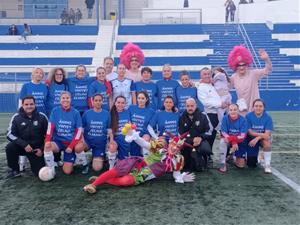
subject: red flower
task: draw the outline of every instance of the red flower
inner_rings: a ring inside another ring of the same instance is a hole
[[[177,143],[179,143],[177,142],[181,139],[177,136],[176,135],[173,139],[174,142]]]

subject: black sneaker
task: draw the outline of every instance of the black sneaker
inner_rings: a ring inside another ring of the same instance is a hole
[[[22,174],[18,171],[10,170],[12,171],[9,171],[6,177],[6,179],[14,178],[22,176],[20,175]]]
[[[89,165],[88,164],[83,166],[82,165],[82,169],[81,173],[84,174],[84,175],[89,173]]]
[[[212,169],[213,167],[213,159],[212,158],[208,158],[207,164],[207,168]]]

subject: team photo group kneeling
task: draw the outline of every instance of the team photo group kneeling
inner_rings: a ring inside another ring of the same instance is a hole
[[[172,77],[172,66],[168,64],[162,65],[162,78],[152,82],[152,68],[142,67],[144,60],[143,51],[136,45],[129,43],[123,48],[120,58],[121,62],[116,67],[116,72],[113,71],[114,61],[111,57],[106,57],[102,66],[97,68],[95,77],[89,75],[84,65],[78,65],[73,76],[69,78],[64,68],[55,68],[49,72],[48,77],[44,80],[44,70],[40,68],[33,68],[31,82],[25,83],[21,88],[18,112],[12,116],[7,132],[8,143],[6,149],[8,171],[7,178],[20,177],[28,158],[33,173],[45,182],[55,178],[55,171],[61,167],[64,174],[72,174],[75,166],[79,166],[83,175],[93,170],[102,174],[98,177],[90,177],[91,183],[83,187],[89,193],[95,193],[97,186],[105,183],[118,186],[134,186],[172,171],[176,183],[194,182],[195,178],[193,172],[201,172],[213,167],[213,147],[217,134],[221,137],[214,151],[220,155],[217,169],[222,174],[228,173],[228,162],[232,162],[237,168],[255,168],[259,162],[267,173],[271,173],[271,155],[273,122],[259,93],[258,81],[272,72],[272,64],[266,51],[260,49],[258,53],[261,59],[265,61],[265,67],[261,69],[251,69],[252,56],[248,49],[243,46],[234,46],[228,57],[228,65],[234,72],[230,77],[222,67],[202,68],[199,74],[199,80],[191,80],[189,72],[184,70],[179,73],[180,83]],[[233,87],[236,91],[237,101],[233,103],[230,92]],[[90,152],[92,160],[88,160],[86,152]]]

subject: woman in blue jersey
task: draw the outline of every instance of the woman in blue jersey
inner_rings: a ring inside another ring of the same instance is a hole
[[[271,117],[265,110],[265,103],[260,99],[256,99],[253,103],[253,111],[246,115],[246,119],[248,123],[248,142],[247,159],[247,163],[249,167],[256,167],[259,148],[261,146],[263,150],[264,165],[265,169],[265,173],[272,173],[270,163],[271,165],[271,153],[272,141],[271,134],[273,130],[273,122]]]
[[[148,128],[150,134],[153,138],[157,139],[158,137],[164,136],[164,132],[169,132],[174,135],[177,135],[178,133],[179,118],[180,116],[178,112],[176,112],[176,110],[173,98],[170,96],[166,96],[163,102],[163,108],[161,111],[157,111],[150,121],[150,125]],[[153,132],[153,129],[158,131],[158,136]]]
[[[162,69],[163,79],[158,81],[157,80],[156,86],[157,84],[157,101],[158,99],[157,108],[162,110],[165,97],[170,96],[174,96],[174,97],[173,101],[175,106],[177,105],[176,93],[175,92],[176,88],[180,85],[179,84],[177,81],[177,80],[172,79],[172,70],[170,65],[169,64],[165,64]]]
[[[48,90],[46,85],[42,83],[42,81],[44,77],[44,73],[43,69],[39,68],[34,68],[32,72],[31,81],[32,82],[26,83],[21,87],[20,96],[19,106],[20,104],[22,99],[27,96],[33,96],[35,99],[36,107],[37,111],[46,114],[46,101],[48,93]]]
[[[150,102],[149,97],[146,91],[140,91],[137,96],[137,105],[132,105],[129,107],[130,115],[131,122],[137,126],[137,129],[136,129],[139,133],[140,137],[143,137],[146,141],[150,141],[150,136],[148,133],[147,128],[153,115],[154,115],[155,111],[149,107],[148,107]],[[140,156],[148,154],[148,150],[144,149],[141,153],[141,149],[139,145],[138,145],[134,142],[131,143],[130,151],[130,155],[133,156]]]
[[[142,81],[136,82],[135,84],[136,88],[136,92],[138,93],[141,91],[146,91],[149,97],[150,102],[149,105],[153,110],[156,110],[157,108],[157,85],[151,79],[152,75],[152,71],[151,68],[147,67],[143,67],[141,71],[142,77]]]
[[[50,116],[51,110],[55,107],[60,105],[60,96],[62,92],[62,91],[66,91],[68,90],[67,83],[66,79],[67,75],[66,71],[62,68],[54,68],[54,69],[50,71],[47,79],[46,84],[48,88],[47,105],[47,115]]]
[[[182,114],[185,109],[186,100],[190,98],[191,98],[195,99],[198,108],[202,111],[204,110],[204,108],[202,104],[198,99],[197,94],[197,88],[191,86],[190,77],[188,71],[184,70],[180,72],[180,77],[181,85],[179,85],[176,89],[176,95],[178,111]]]
[[[81,144],[79,143],[81,139],[82,135],[82,121],[79,112],[71,106],[71,94],[64,90],[61,94],[60,100],[61,106],[53,109],[50,116],[48,127],[45,141],[44,154],[46,165],[51,167],[55,166],[53,152],[64,151],[64,159],[63,170],[65,174],[71,174],[73,171],[73,165],[77,157],[84,167],[83,168],[83,173],[86,173],[88,166],[86,157]]]
[[[89,107],[90,108],[92,108],[93,97],[95,93],[98,93],[102,95],[103,96],[102,107],[104,109],[108,111],[110,110],[112,103],[112,88],[110,82],[109,83],[106,79],[106,72],[104,67],[98,67],[96,71],[96,80],[91,83],[88,89]]]
[[[113,136],[111,130],[111,118],[110,113],[106,110],[102,108],[103,98],[101,94],[97,93],[92,97],[93,103],[93,109],[86,111],[83,115],[82,120],[84,132],[84,139],[83,144],[86,151],[92,148],[92,155],[93,157],[92,166],[95,171],[100,171],[103,167],[103,162],[105,157],[105,153],[107,141],[107,135],[109,134],[111,142],[113,140]]]
[[[68,87],[72,97],[72,106],[79,111],[81,115],[88,109],[89,109],[88,104],[88,88],[90,84],[90,83],[94,81],[94,78],[90,78],[87,73],[86,68],[84,65],[77,65],[75,73],[75,77],[69,78],[68,79]]]
[[[118,77],[115,79],[111,81],[113,97],[113,101],[115,101],[116,97],[119,96],[124,96],[126,100],[126,103],[125,108],[128,109],[130,105],[134,104],[135,106],[136,102],[136,93],[134,81],[127,78],[125,78],[126,69],[124,64],[119,64],[117,67],[117,71]]]
[[[227,152],[227,148],[230,147],[230,154],[234,154],[235,158],[235,163],[236,167],[241,168],[245,167],[245,161],[247,146],[244,140],[245,140],[247,133],[247,124],[246,120],[243,116],[239,115],[238,104],[230,104],[228,114],[224,116],[221,125],[221,138],[219,147],[220,153],[220,161],[221,165],[218,171],[222,173],[227,173],[226,158]]]
[[[115,99],[114,103],[111,110],[111,124],[112,132],[114,136],[115,145],[115,149],[108,152],[109,165],[111,169],[112,168],[116,162],[116,158],[120,159],[124,159],[128,157],[130,152],[130,144],[125,141],[125,136],[121,134],[121,130],[125,125],[126,123],[130,123],[130,114],[129,110],[125,110],[126,100],[124,96],[117,96]],[[111,146],[110,149],[114,149]]]

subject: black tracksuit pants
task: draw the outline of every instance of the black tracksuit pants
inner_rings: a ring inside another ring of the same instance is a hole
[[[211,147],[212,150],[213,148],[213,144],[215,140],[217,132],[215,129],[217,126],[219,122],[218,118],[218,114],[211,113],[207,113],[207,115],[209,118],[212,125],[214,129],[213,129],[212,133],[207,139]]]
[[[43,156],[39,157],[34,154],[36,153],[28,153],[21,147],[17,145],[12,142],[10,142],[6,147],[6,151],[7,163],[8,167],[15,171],[19,171],[19,156],[22,155],[27,156],[31,166],[31,169],[34,175],[38,176],[39,170],[43,167],[45,166],[44,158]]]

